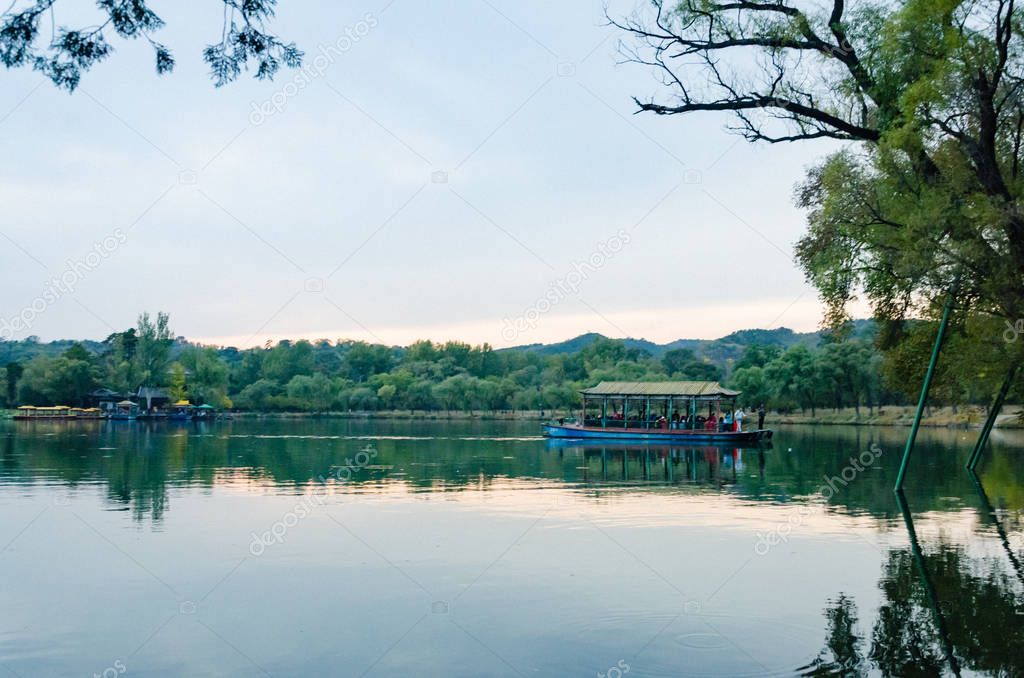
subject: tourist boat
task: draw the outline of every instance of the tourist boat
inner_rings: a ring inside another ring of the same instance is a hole
[[[191,421],[193,418],[194,408],[188,400],[181,400],[171,405],[167,418],[171,421]]]
[[[674,381],[670,382],[602,382],[594,387],[582,390],[583,408],[579,419],[561,420],[543,425],[543,434],[550,438],[623,440],[683,444],[742,444],[770,440],[773,434],[772,429],[738,430],[722,430],[718,423],[726,412],[733,412],[740,392],[724,388],[716,381]],[[723,411],[722,402],[729,403],[729,408]],[[702,415],[706,405],[708,416]],[[714,426],[706,423],[713,418]]]
[[[101,410],[97,408],[82,408],[62,406],[39,407],[35,406],[24,405],[17,408],[12,418],[18,420],[86,420],[101,419],[103,415]]]
[[[28,405],[24,405],[17,408],[16,414],[11,418],[18,420],[56,420],[69,419],[73,417],[72,408],[65,406],[38,407]]]
[[[109,419],[115,421],[133,421],[139,416],[139,408],[137,404],[129,400],[124,400],[115,404],[114,408],[109,415]]]
[[[216,409],[212,405],[206,404],[201,404],[203,405],[196,406],[193,411],[193,421],[199,422],[202,421],[214,421],[217,417]]]

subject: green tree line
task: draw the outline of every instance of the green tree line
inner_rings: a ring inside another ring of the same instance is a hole
[[[858,410],[909,402],[916,394],[934,330],[933,323],[921,322],[910,327],[895,349],[879,350],[881,340],[871,332],[849,337],[825,334],[815,348],[802,344],[787,347],[755,343],[747,345],[738,359],[712,360],[686,348],[671,349],[658,356],[620,340],[598,337],[582,348],[552,355],[527,348],[500,350],[458,341],[439,343],[422,340],[403,348],[355,341],[287,341],[245,350],[194,345],[173,336],[166,313],[140,315],[136,328],[113,334],[91,348],[76,342],[57,355],[38,355],[22,362],[11,361],[0,372],[0,396],[6,405],[84,405],[98,387],[131,394],[141,386],[164,387],[172,398],[255,411],[302,411],[309,412],[398,410],[444,412],[570,410],[579,406],[578,391],[601,381],[716,380],[743,392],[741,403],[750,408],[761,403],[782,411],[851,408]],[[964,327],[950,341],[947,358],[941,365],[934,393],[938,404],[985,403],[1001,375],[998,327]],[[986,332],[998,340],[983,342]]]

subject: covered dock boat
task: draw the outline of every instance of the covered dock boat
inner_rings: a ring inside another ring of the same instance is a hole
[[[11,418],[19,420],[46,420],[69,419],[73,417],[72,408],[63,405],[44,407],[40,407],[24,405],[17,408],[16,414]]]
[[[126,399],[116,403],[114,408],[110,413],[108,418],[113,421],[134,421],[137,417],[139,413],[138,405],[134,402]]]
[[[168,417],[169,421],[192,421],[194,415],[195,407],[187,400],[180,400],[171,405]]]
[[[716,443],[735,444],[771,440],[773,430],[742,430],[742,419],[734,423],[732,415],[741,392],[724,388],[716,381],[667,381],[663,382],[602,382],[596,386],[581,391],[583,402],[581,416],[576,420],[564,420],[543,425],[543,435],[555,438],[590,439],[609,439],[682,443]],[[723,402],[729,406],[723,410]]]
[[[199,422],[206,421],[214,421],[217,417],[216,409],[211,404],[202,404],[193,408],[193,421]]]

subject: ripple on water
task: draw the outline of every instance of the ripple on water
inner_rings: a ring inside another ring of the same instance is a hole
[[[623,631],[629,629],[631,638],[644,639],[632,656],[624,657],[630,666],[629,678],[642,677],[658,678],[683,675],[696,677],[725,675],[742,677],[799,675],[811,668],[822,671],[821,675],[832,675],[827,666],[815,664],[816,650],[808,650],[803,660],[794,665],[792,653],[778,650],[795,647],[820,648],[822,629],[802,626],[779,618],[766,618],[717,613],[702,613],[698,601],[690,601],[675,612],[664,611],[652,614],[650,610],[634,609],[611,610],[597,618],[568,618],[559,621],[576,630],[576,635],[603,646],[621,645]],[[606,666],[596,668],[604,674]],[[642,633],[638,629],[650,630]]]
[[[427,435],[423,436],[401,435],[322,435],[300,434],[229,434],[226,438],[251,439],[285,439],[308,440],[377,440],[400,441],[437,441],[442,440],[465,441],[507,442],[533,442],[545,439],[541,436],[447,436]]]

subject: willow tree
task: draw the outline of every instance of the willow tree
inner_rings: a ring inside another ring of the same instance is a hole
[[[153,50],[155,69],[158,74],[170,73],[176,65],[172,50],[154,37],[166,24],[145,0],[96,0],[92,18],[83,18],[81,3],[72,10],[71,3],[56,0],[14,0],[0,15],[0,62],[7,68],[31,68],[42,73],[60,87],[72,92],[78,87],[83,73],[112,54],[115,40],[146,40]],[[236,79],[243,70],[252,70],[257,79],[271,79],[282,65],[294,68],[301,64],[302,52],[292,43],[285,43],[266,27],[273,17],[277,0],[219,0],[223,6],[223,20],[219,32],[203,51],[202,57],[209,67],[215,84],[221,86]],[[70,14],[76,21],[65,23],[64,18]]]
[[[662,115],[680,115],[710,111],[731,112],[735,121],[730,127],[751,141],[774,143],[828,139],[843,142],[808,173],[796,192],[797,203],[808,211],[808,229],[796,246],[796,259],[826,304],[826,324],[837,326],[847,320],[850,301],[866,297],[876,317],[897,328],[908,317],[930,316],[953,293],[961,317],[974,313],[990,318],[998,332],[1024,318],[1024,221],[1021,168],[1024,117],[1021,13],[1011,0],[921,0],[794,2],[790,0],[652,0],[650,9],[611,22],[632,36],[622,47],[628,59],[654,68],[665,88],[650,100],[635,99],[640,111]],[[1007,344],[1020,361],[1024,336]]]

